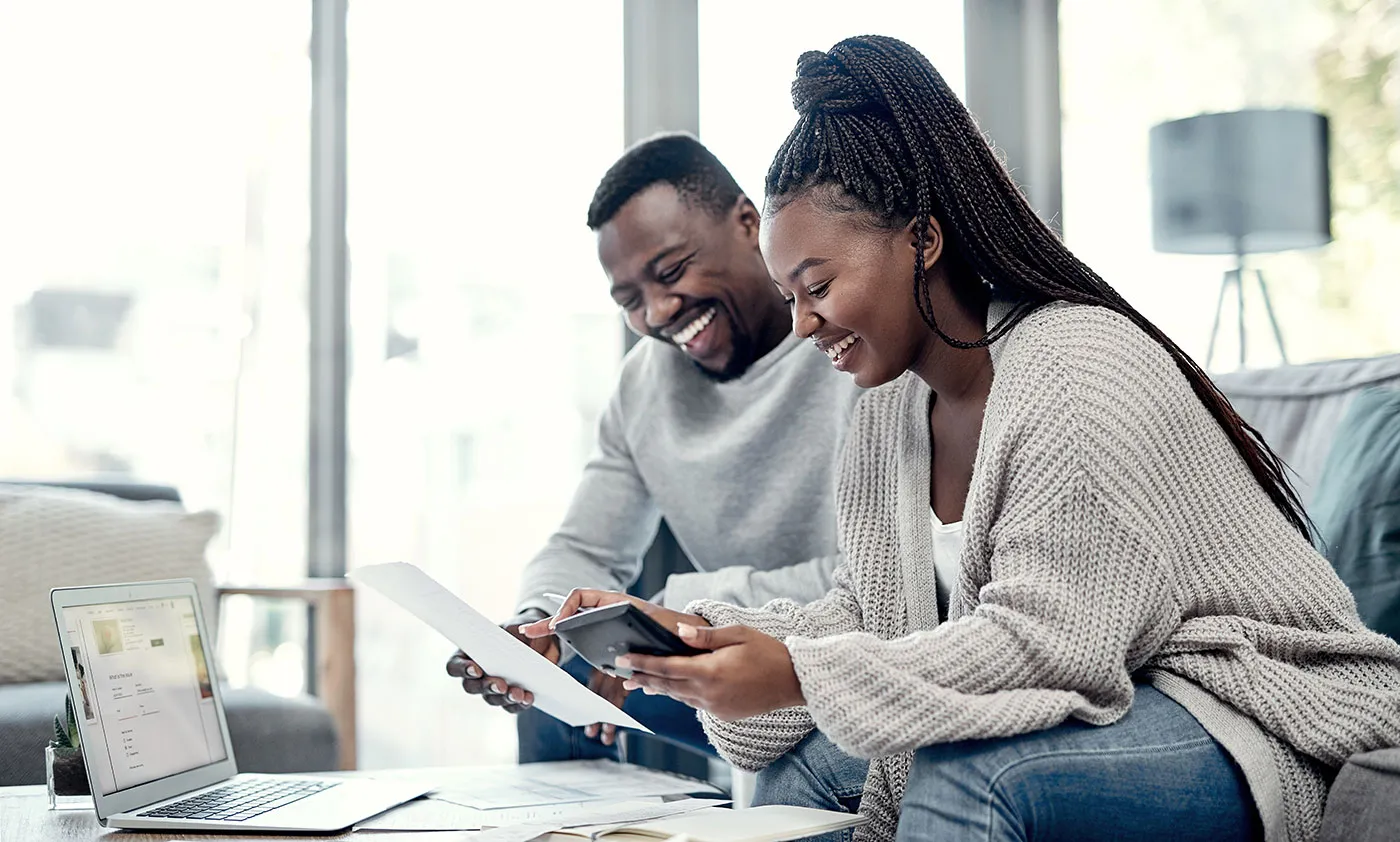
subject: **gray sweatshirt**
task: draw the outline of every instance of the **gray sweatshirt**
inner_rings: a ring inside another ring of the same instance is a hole
[[[836,561],[834,468],[851,410],[860,392],[848,376],[834,370],[825,356],[792,334],[739,378],[722,384],[705,377],[677,347],[645,338],[625,358],[617,388],[599,423],[597,451],[587,465],[563,524],[525,570],[517,607],[553,611],[557,604],[542,594],[584,587],[624,590],[639,578],[643,556],[664,519],[698,572],[671,575],[663,599],[672,608],[703,597],[740,605],[761,605],[774,598],[815,599],[829,590]]]

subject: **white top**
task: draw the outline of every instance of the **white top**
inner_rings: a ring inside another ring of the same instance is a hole
[[[960,562],[963,540],[963,523],[960,521],[944,525],[930,506],[929,510],[932,532],[932,557],[935,576],[936,596],[940,620],[946,619],[951,595],[957,585],[960,574]]]

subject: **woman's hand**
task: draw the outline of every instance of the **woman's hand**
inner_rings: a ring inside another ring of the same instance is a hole
[[[620,602],[630,602],[674,633],[681,625],[698,626],[709,626],[704,618],[667,609],[657,604],[619,592],[577,588],[572,591],[553,617],[520,627],[520,631],[528,638],[543,638],[552,635],[554,624],[583,610]]]
[[[640,688],[650,694],[663,693],[725,721],[740,719],[783,708],[804,705],[805,699],[785,643],[741,624],[715,628],[682,625],[677,633],[692,647],[713,650],[707,654],[677,657],[659,657],[633,653],[617,659],[617,667],[633,669],[633,676],[623,685],[629,689]]]

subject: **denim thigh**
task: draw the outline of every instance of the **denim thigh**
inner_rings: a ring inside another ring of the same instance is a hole
[[[1006,738],[963,741],[926,747],[916,753],[901,811],[898,840],[1017,840],[1092,842],[1096,840],[1166,840],[1184,842],[1262,839],[1262,828],[1241,769],[1186,710],[1154,688],[1137,684],[1132,709],[1112,726],[1093,726],[1074,719],[1048,730]]]

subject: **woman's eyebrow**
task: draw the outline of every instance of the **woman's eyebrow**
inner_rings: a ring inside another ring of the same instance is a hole
[[[810,269],[824,264],[828,262],[828,258],[809,257],[800,262],[788,275],[789,280],[794,282],[805,272]]]

